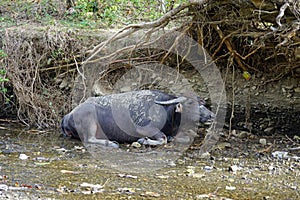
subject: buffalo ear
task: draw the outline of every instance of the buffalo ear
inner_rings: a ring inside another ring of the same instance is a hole
[[[181,97],[177,97],[177,98],[165,101],[159,101],[155,100],[154,103],[161,105],[168,105],[181,103],[187,100],[187,98],[182,96]]]
[[[206,105],[206,101],[203,99],[199,97],[197,97],[197,99],[200,105]]]

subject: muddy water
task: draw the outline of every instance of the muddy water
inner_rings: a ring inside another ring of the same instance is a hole
[[[199,146],[199,142],[195,142],[191,149],[174,162],[159,170],[140,173],[117,171],[107,167],[103,162],[96,160],[82,146],[80,141],[61,138],[60,133],[56,131],[45,132],[33,131],[26,131],[21,129],[3,128],[0,132],[0,199],[220,199],[224,198],[233,199],[300,199],[300,176],[299,151],[288,152],[290,157],[282,159],[271,157],[271,151],[256,153],[265,148],[256,143],[258,138],[243,140],[235,138],[229,140],[230,145],[224,145],[224,141],[220,141],[211,155],[201,158],[194,154]],[[287,144],[281,138],[275,141],[282,141],[278,146],[273,146],[274,150],[284,150]]]

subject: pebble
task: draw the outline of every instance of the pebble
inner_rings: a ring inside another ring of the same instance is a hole
[[[263,138],[261,138],[260,140],[259,138],[259,143],[263,145],[264,147],[267,143],[267,140]]]
[[[210,158],[211,156],[209,152],[206,152],[202,154],[201,153],[200,158],[204,159],[205,158]]]
[[[173,161],[172,161],[168,163],[168,166],[175,167],[176,165],[177,164]]]
[[[129,86],[125,86],[121,88],[120,91],[122,92],[126,92],[131,90],[131,87]]]
[[[20,154],[19,157],[19,159],[24,160],[28,159],[30,157],[25,154]]]
[[[195,172],[195,168],[194,167],[192,168],[188,168],[186,171],[186,173],[190,175],[190,174],[194,174]],[[188,167],[189,167],[189,166],[188,165]],[[191,165],[191,167],[192,167],[192,166]]]
[[[213,166],[204,166],[204,168],[203,169],[207,171],[209,171],[213,169]]]
[[[68,87],[69,83],[70,82],[66,79],[63,79],[60,85],[59,86],[60,89],[63,89]]]
[[[219,150],[223,150],[227,148],[231,148],[231,144],[227,142],[222,142],[218,144],[217,143],[217,147]]]
[[[232,186],[225,186],[227,187],[224,189],[229,190],[231,191],[236,189],[236,187]]]
[[[238,165],[233,165],[229,167],[229,171],[233,171],[231,172],[235,173],[239,170],[241,170],[241,167],[237,166]]]
[[[300,137],[296,135],[292,138],[295,140],[300,140]],[[299,135],[300,135],[300,134],[299,133]]]
[[[284,86],[284,88],[290,90],[294,88],[294,86],[292,85],[288,85],[290,86]]]
[[[177,162],[180,166],[181,165],[185,163],[185,161],[181,159],[178,159]]]
[[[205,176],[205,174],[201,173],[194,173],[190,175],[191,177],[196,178],[204,178]]]
[[[241,131],[238,136],[238,137],[242,139],[245,138],[246,138],[252,134],[246,131]]]
[[[295,94],[296,93],[300,93],[300,87],[298,87],[294,89]]]
[[[7,191],[8,190],[8,186],[4,184],[0,184],[0,191]]]
[[[171,176],[165,175],[157,175],[157,178],[162,179],[167,179]]]
[[[132,147],[137,148],[141,148],[141,144],[137,142],[133,142],[131,145]]]
[[[272,165],[271,164],[268,168],[269,171],[274,171],[276,168]]]
[[[282,151],[274,151],[276,152],[272,152],[272,156],[279,159],[287,158],[288,156],[288,152]]]
[[[263,132],[268,133],[273,133],[271,132],[275,129],[273,127],[269,127],[263,130],[265,131]]]
[[[231,134],[236,137],[237,135],[238,137],[237,132],[235,129],[231,131]]]

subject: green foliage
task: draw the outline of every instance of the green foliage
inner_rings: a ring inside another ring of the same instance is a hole
[[[75,12],[68,16],[68,19],[72,21],[77,20],[81,21],[81,26],[83,21],[89,27],[91,20],[97,21],[109,26],[114,25],[121,25],[143,21],[148,21],[156,19],[163,15],[164,11],[163,6],[160,1],[154,0],[133,0],[129,1],[125,0],[113,0],[109,1],[103,0],[77,0],[76,3]],[[187,2],[187,0],[165,0],[165,3],[164,7],[166,12],[182,3]]]
[[[9,81],[9,79],[5,78],[6,72],[6,70],[1,68],[0,69],[0,84],[4,82],[5,82]],[[0,51],[0,60],[7,56],[7,55],[1,48]],[[6,88],[2,86],[1,88],[0,86],[0,92],[5,93],[7,92],[7,88]]]
[[[0,51],[0,59],[7,56],[7,55],[1,48]]]
[[[18,0],[14,1],[6,0],[2,0],[0,4],[2,4],[4,8],[8,8],[12,7],[16,9],[5,9],[4,15],[0,17],[0,27],[7,27],[16,25],[16,19],[22,21],[22,19],[44,24],[46,25],[59,23],[65,26],[80,28],[104,28],[113,26],[118,27],[133,23],[137,23],[147,21],[151,21],[158,18],[168,11],[182,3],[188,2],[188,0],[164,0],[165,5],[162,5],[161,1],[153,0],[109,0],[111,1],[103,0],[76,0],[76,6],[68,10],[65,10],[66,5],[66,1],[54,1],[46,0],[34,1]]]

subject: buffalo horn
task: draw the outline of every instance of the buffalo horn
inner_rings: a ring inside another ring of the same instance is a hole
[[[165,101],[159,101],[155,100],[154,102],[157,104],[163,105],[167,105],[179,103],[186,101],[188,99],[185,97],[179,97],[177,98]]]

